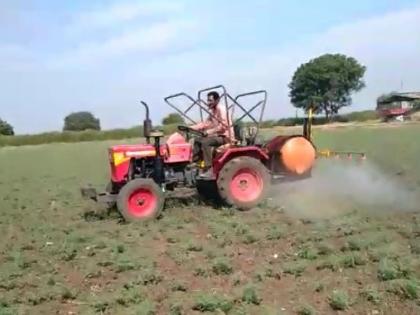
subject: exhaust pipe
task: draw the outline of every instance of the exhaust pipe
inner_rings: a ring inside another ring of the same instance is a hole
[[[145,107],[146,113],[146,118],[143,123],[143,135],[146,139],[147,144],[150,144],[150,137],[152,129],[152,121],[150,120],[149,113],[149,108],[147,104],[143,101],[141,101],[141,104]]]

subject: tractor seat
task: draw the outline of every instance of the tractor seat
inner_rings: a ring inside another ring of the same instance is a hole
[[[237,124],[236,123],[233,127],[234,137],[236,139],[231,141],[214,149],[214,153],[219,154],[217,153],[221,153],[230,148],[233,147],[240,145],[242,143],[243,131],[241,126]]]
[[[233,141],[229,143],[227,143],[223,145],[216,148],[215,147],[215,152],[217,153],[221,153],[226,150],[232,147],[234,147],[238,145],[239,143],[239,141],[235,140],[237,141]]]
[[[157,138],[157,137],[159,138],[164,137],[164,133],[163,132],[158,130],[153,130],[155,131],[150,132],[150,137]]]
[[[215,147],[215,152],[217,153],[221,153],[225,150],[231,147],[233,145],[230,143],[226,143],[228,144],[225,144],[216,148]]]

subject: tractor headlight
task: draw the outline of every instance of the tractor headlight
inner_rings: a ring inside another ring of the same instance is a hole
[[[112,158],[111,163],[112,163],[117,166],[121,164],[127,160],[130,159],[125,156],[124,152],[115,152],[112,154]]]

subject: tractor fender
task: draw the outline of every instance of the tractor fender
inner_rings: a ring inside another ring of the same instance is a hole
[[[259,147],[255,146],[250,146],[246,147],[239,147],[229,148],[216,156],[213,163],[214,174],[218,174],[219,172],[225,164],[234,158],[239,157],[250,157],[260,161],[265,165],[266,165],[269,160],[269,156],[264,150]]]

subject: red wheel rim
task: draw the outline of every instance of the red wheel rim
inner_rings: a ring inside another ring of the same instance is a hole
[[[249,202],[253,201],[258,198],[261,194],[263,189],[263,181],[260,175],[256,172],[248,168],[244,168],[236,172],[231,181],[230,186],[231,193],[234,198],[242,202]]]
[[[152,191],[146,188],[140,188],[133,191],[130,195],[128,199],[128,209],[131,215],[135,217],[147,217],[151,215],[155,210],[158,202],[157,197]]]

